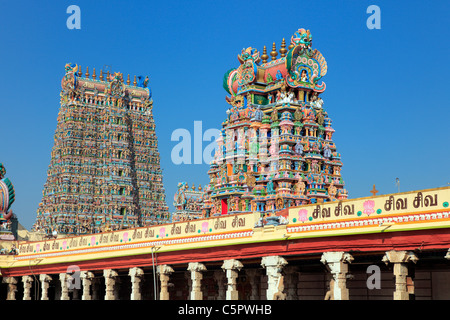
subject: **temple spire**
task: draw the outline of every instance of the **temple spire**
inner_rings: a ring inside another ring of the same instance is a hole
[[[284,38],[283,37],[281,47],[279,53],[280,51],[281,57],[285,57],[288,50],[286,48],[286,43]]]
[[[276,49],[276,45],[274,41],[273,44],[272,50],[270,54],[272,56],[272,60],[276,60],[276,58],[278,54]]]
[[[270,57],[267,55],[267,49],[265,45],[263,48],[263,53],[261,57],[263,63],[267,63],[267,59]]]

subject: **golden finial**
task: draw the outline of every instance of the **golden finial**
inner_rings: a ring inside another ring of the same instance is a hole
[[[109,83],[110,79],[110,73],[108,69],[106,79],[106,81],[108,81]]]
[[[100,72],[100,76],[99,78],[102,82],[103,80],[103,70],[101,68]]]
[[[136,76],[134,76],[133,86],[137,86]]]
[[[127,85],[131,84],[130,83],[130,76],[128,73],[127,80]]]
[[[88,78],[89,78],[89,70],[87,66],[86,71],[85,77]]]
[[[95,68],[93,68],[93,72],[92,76],[95,81],[96,78],[96,73]]]
[[[81,77],[83,76],[82,69],[80,65],[79,67],[78,76]]]
[[[283,37],[281,47],[279,53],[280,51],[281,57],[285,57],[288,50],[286,48],[286,43],[284,38]]]
[[[292,50],[290,49],[294,48],[294,43],[293,45],[292,41],[288,47],[288,50]]]
[[[276,50],[276,45],[274,41],[272,50],[270,54],[272,56],[272,60],[276,60],[277,54],[278,54]]]
[[[267,63],[267,59],[269,58],[267,54],[267,50],[265,45],[263,48],[263,52],[262,57],[261,55],[262,61],[263,63]]]

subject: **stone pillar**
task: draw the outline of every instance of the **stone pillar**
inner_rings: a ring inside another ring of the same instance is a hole
[[[249,298],[251,300],[260,300],[259,288],[257,284],[261,282],[259,280],[260,275],[260,271],[257,269],[247,269],[246,268],[245,273],[249,280],[248,282],[251,284],[251,294]]]
[[[268,287],[266,291],[266,296],[267,300],[279,299],[280,296],[279,293],[282,293],[284,285],[283,282],[283,278],[281,273],[284,265],[288,264],[286,260],[282,257],[278,256],[266,256],[262,258],[261,264],[266,270]]]
[[[161,287],[160,292],[160,300],[169,300],[168,281],[169,283],[170,276],[174,271],[170,266],[166,265],[161,265],[157,267],[157,271],[160,276]]]
[[[90,288],[92,284],[94,276],[95,275],[91,272],[87,271],[81,271],[80,276],[80,277],[82,281],[83,290],[82,293],[82,300],[92,300],[92,297],[90,293]]]
[[[60,300],[70,300],[69,293],[68,285],[69,275],[66,273],[60,273],[59,276],[61,287],[61,295]]]
[[[3,283],[7,283],[7,296],[6,300],[16,300],[15,294],[17,291],[17,279],[14,277],[4,277],[2,280]]]
[[[49,284],[52,279],[51,276],[44,274],[40,274],[39,278],[41,282],[41,287],[42,291],[41,296],[41,300],[49,300],[48,293]]]
[[[297,286],[299,278],[298,267],[296,266],[287,266],[284,270],[287,287],[287,291],[286,300],[296,300],[298,299],[297,290]]]
[[[140,284],[144,275],[144,271],[140,268],[134,267],[135,268],[130,268],[129,273],[129,275],[131,279],[132,289],[131,296],[131,300],[142,300]]]
[[[105,280],[105,296],[104,300],[115,300],[116,298],[115,289],[116,285],[116,281],[118,277],[118,273],[114,270],[110,269],[106,269],[103,273]]]
[[[191,273],[192,289],[190,295],[190,299],[193,300],[203,300],[203,294],[201,288],[201,281],[203,277],[202,271],[206,271],[206,267],[203,264],[196,262],[192,263],[188,263],[188,269]]]
[[[325,299],[334,300],[349,300],[349,292],[346,286],[346,276],[348,272],[348,265],[354,260],[352,256],[348,253],[344,252],[324,252],[321,258],[321,262],[326,265],[332,276],[332,278],[330,281],[330,289]]]
[[[394,272],[396,289],[393,295],[393,300],[409,300],[409,294],[407,288],[408,262],[416,263],[418,259],[416,255],[412,252],[391,250],[386,252],[385,256],[383,257],[382,261],[388,264],[389,262],[394,264]]]
[[[213,276],[214,274],[214,279],[216,280],[218,288],[218,293],[217,300],[225,300],[226,297],[225,292],[225,283],[224,278],[225,280],[225,274],[222,272],[224,271],[215,270]]]
[[[229,259],[231,260],[224,260],[224,262],[222,266],[222,269],[226,272],[227,282],[226,300],[238,300],[238,292],[236,289],[236,280],[238,276],[238,272],[240,271],[243,266],[241,262],[237,260],[233,259]]]
[[[24,289],[23,296],[23,300],[31,300],[31,291],[33,279],[33,277],[29,276],[22,276],[22,280]]]

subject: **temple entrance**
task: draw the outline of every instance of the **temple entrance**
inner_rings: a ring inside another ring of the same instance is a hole
[[[227,199],[221,199],[221,213],[222,215],[226,215],[228,211],[228,206]]]

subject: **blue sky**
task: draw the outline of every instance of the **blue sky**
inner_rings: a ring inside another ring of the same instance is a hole
[[[175,165],[171,160],[171,150],[178,143],[170,141],[174,129],[183,128],[193,133],[195,121],[202,121],[203,130],[220,127],[227,108],[222,81],[223,73],[238,65],[237,54],[245,47],[252,46],[261,51],[265,44],[270,49],[274,41],[280,47],[282,38],[289,39],[298,28],[310,29],[313,36],[313,47],[321,51],[328,63],[328,74],[322,79],[328,87],[322,96],[335,130],[334,140],[344,163],[342,174],[351,198],[369,196],[373,183],[381,194],[397,192],[395,178],[400,178],[400,192],[444,186],[450,184],[449,97],[449,29],[448,16],[450,5],[448,1],[343,1],[136,1],[0,1],[0,138],[0,157],[16,190],[16,201],[12,207],[22,224],[29,229],[34,222],[50,158],[59,105],[60,83],[67,61],[99,70],[107,64],[117,71],[132,75],[149,75],[154,103],[154,111],[167,201],[171,209],[178,181],[206,185],[208,164]],[[81,30],[70,30],[66,27],[67,7],[74,4],[81,8]],[[366,27],[367,7],[374,4],[381,8],[381,30],[370,30]]]

